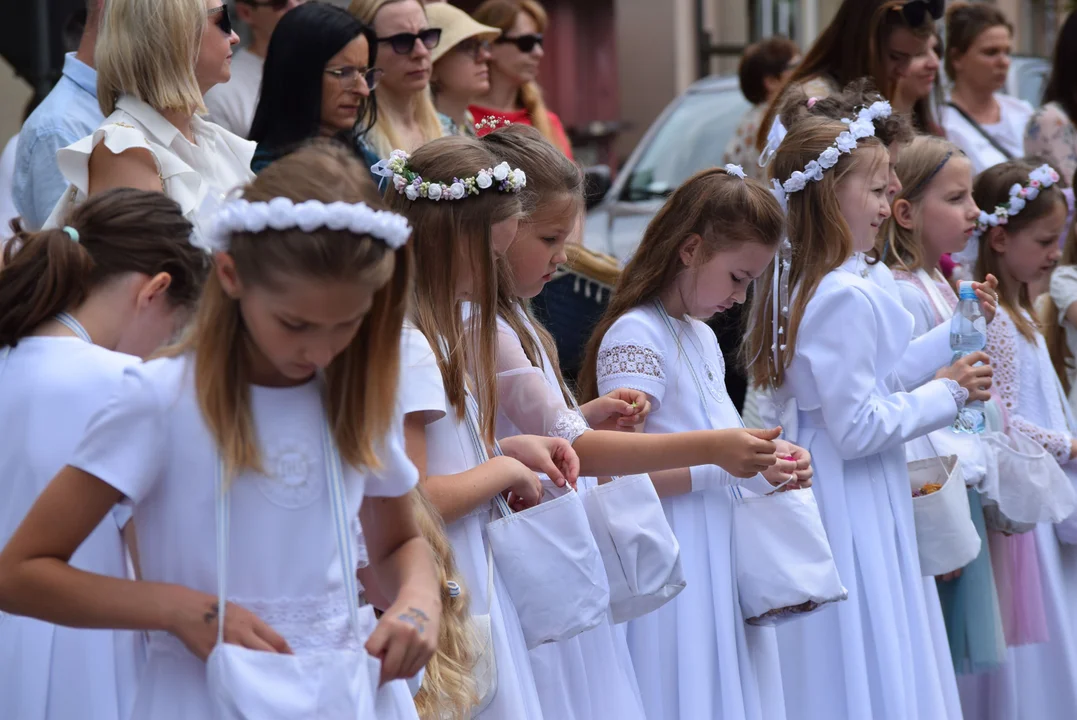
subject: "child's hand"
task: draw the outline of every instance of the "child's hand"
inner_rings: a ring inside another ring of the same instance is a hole
[[[546,474],[555,485],[562,487],[568,484],[575,488],[579,472],[579,459],[569,442],[564,439],[526,435],[522,435],[503,439],[500,443],[501,450],[506,455],[519,461],[534,472]]]
[[[997,279],[993,274],[988,274],[984,282],[974,282],[973,287],[977,296],[980,301],[983,315],[988,324],[992,322],[996,314],[998,305],[997,283]]]
[[[587,403],[581,409],[590,426],[596,429],[632,431],[643,424],[651,409],[651,405],[646,393],[634,389],[620,388]]]
[[[795,471],[797,462],[789,457],[779,457],[774,465],[771,466],[762,472],[762,476],[772,486],[779,491],[794,489],[797,478]]]
[[[734,476],[744,479],[766,471],[777,462],[775,441],[781,433],[781,427],[768,430],[756,429],[736,428],[715,431],[716,435],[714,464],[721,467]]]
[[[207,659],[216,644],[219,615],[218,597],[182,588],[177,598],[177,608],[170,632],[180,640],[190,652],[203,661]],[[239,605],[227,603],[225,617],[224,642],[255,650],[275,653],[292,654],[289,645],[277,632],[255,615]]]
[[[779,459],[789,459],[796,463],[796,467],[794,471],[796,478],[786,489],[805,489],[811,487],[814,473],[811,463],[811,454],[805,449],[783,440],[777,440],[775,443]]]
[[[993,372],[989,362],[989,358],[984,352],[974,352],[961,358],[948,367],[940,369],[935,377],[954,380],[961,386],[969,391],[969,401],[990,401],[990,390]]]
[[[505,489],[506,498],[510,507],[514,512],[526,509],[539,504],[543,496],[544,490],[541,479],[528,467],[513,457],[503,456],[494,459],[509,466],[506,470],[509,482]]]
[[[379,658],[382,662],[380,684],[393,680],[413,677],[427,664],[436,650],[440,624],[441,602],[437,596],[426,597],[403,588],[396,601],[382,616],[364,647],[371,656]]]

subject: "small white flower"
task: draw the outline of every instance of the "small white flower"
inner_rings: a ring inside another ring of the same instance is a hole
[[[526,187],[526,176],[525,172],[521,169],[518,168],[513,170],[513,178],[516,189],[520,189]]]
[[[1009,204],[1009,211],[1010,215],[1020,213],[1026,206],[1026,200],[1019,197],[1012,197]]]
[[[804,175],[809,179],[818,182],[822,180],[823,174],[823,169],[818,161],[813,160],[807,164],[804,171]]]
[[[413,201],[417,199],[419,195],[418,189],[413,185],[408,185],[405,189],[405,194],[408,199]]]
[[[281,197],[271,199],[267,204],[267,226],[277,230],[284,230],[295,226],[292,217],[293,202],[288,199]]]
[[[740,165],[732,164],[726,164],[724,168],[728,174],[736,177],[743,180],[747,177],[743,169]]]
[[[457,200],[462,199],[466,194],[466,189],[462,182],[454,182],[449,188],[449,195],[450,199]]]
[[[857,147],[857,140],[850,132],[844,131],[837,136],[834,145],[841,153],[849,153]]]
[[[820,154],[818,161],[819,165],[825,170],[832,168],[836,165],[840,158],[840,151],[834,146],[828,148]]]
[[[881,100],[873,103],[868,109],[871,117],[874,119],[883,118],[889,118],[892,113],[892,105],[887,101]]]
[[[1022,190],[1022,185],[1019,183],[1014,183],[1009,190],[1009,196],[1012,198],[1019,196]]]
[[[405,162],[409,159],[409,155],[406,151],[399,149],[395,149],[391,151],[389,158],[392,159],[401,160]]]
[[[486,170],[482,170],[477,173],[475,180],[477,186],[481,189],[488,189],[492,184],[492,178],[490,172]]]
[[[789,179],[783,184],[783,188],[786,193],[789,194],[801,191],[806,187],[806,177],[804,173],[800,171],[794,171]]]
[[[393,181],[394,187],[397,192],[402,192],[405,186],[407,185],[407,181],[405,177],[399,174],[393,174]]]
[[[437,201],[441,199],[442,195],[442,185],[435,183],[431,183],[427,189],[427,197],[431,200]]]
[[[1026,191],[1025,198],[1028,202],[1035,200],[1038,196],[1040,192],[1040,188],[1029,186]]]
[[[293,206],[292,212],[295,226],[304,232],[308,233],[312,232],[325,224],[326,219],[324,206],[319,201],[306,201]]]
[[[356,210],[352,208],[361,208],[367,212],[371,212],[368,206],[361,203],[355,207],[344,202],[334,202],[325,207],[325,227],[335,231],[345,230],[351,226]]]
[[[875,135],[875,129],[874,124],[871,120],[863,119],[858,119],[849,124],[849,132],[853,138],[860,139],[873,136]]]
[[[507,178],[511,171],[510,167],[507,162],[502,162],[493,169],[493,178],[498,181],[503,181]]]

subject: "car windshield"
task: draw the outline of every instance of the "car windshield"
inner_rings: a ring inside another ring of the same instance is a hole
[[[726,145],[750,104],[735,87],[726,90],[689,93],[666,119],[640,157],[625,186],[625,201],[636,201],[665,197],[696,172],[721,164]]]

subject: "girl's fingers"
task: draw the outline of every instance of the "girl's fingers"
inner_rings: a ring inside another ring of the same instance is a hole
[[[244,636],[239,644],[244,647],[253,650],[272,653],[277,653],[276,649],[260,636],[253,629]]]
[[[287,641],[283,637],[265,623],[261,623],[255,626],[255,632],[266,642],[273,648],[273,651],[283,654],[294,654]]]
[[[387,648],[382,663],[381,684],[402,677],[401,672],[401,667],[406,649],[406,643],[398,639],[394,638]]]

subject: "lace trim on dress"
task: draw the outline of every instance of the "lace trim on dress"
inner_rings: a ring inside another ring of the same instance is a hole
[[[575,411],[564,410],[558,413],[558,416],[554,424],[549,433],[550,436],[565,439],[570,443],[574,443],[576,439],[589,429],[585,420]]]
[[[965,388],[961,386],[954,380],[947,378],[942,378],[942,381],[950,392],[954,399],[959,411],[964,408],[968,401],[969,395],[969,391]]]
[[[640,376],[665,382],[662,353],[656,348],[642,344],[624,344],[600,350],[596,363],[596,374],[599,381],[609,377]]]

